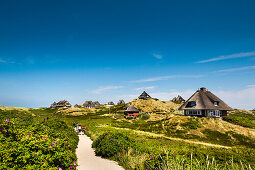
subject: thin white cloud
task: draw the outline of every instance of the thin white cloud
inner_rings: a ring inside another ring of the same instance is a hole
[[[153,56],[157,59],[162,59],[163,58],[162,55],[154,53]]]
[[[171,75],[167,76],[162,76],[149,78],[145,79],[130,81],[132,83],[138,83],[147,82],[151,82],[165,80],[176,78],[200,78],[204,76],[201,75]]]
[[[247,85],[248,88],[255,88],[255,85]]]
[[[97,94],[101,94],[106,91],[111,90],[117,89],[124,88],[123,86],[107,86],[103,87],[99,87],[98,89],[92,91],[92,93]]]
[[[253,52],[240,53],[228,55],[222,56],[217,57],[208,59],[206,60],[197,61],[196,63],[205,63],[217,61],[231,59],[238,58],[242,58],[246,57],[255,56],[255,51],[251,51]]]
[[[226,69],[215,71],[216,72],[222,72],[220,73],[229,72],[241,71],[246,70],[251,70],[255,69],[255,66],[245,66],[247,67],[242,67],[234,68]]]
[[[0,59],[0,63],[5,63],[6,64],[11,63],[9,64],[14,64],[16,62],[9,61],[5,59],[1,58]]]
[[[7,63],[7,61],[3,59],[0,58],[0,63]]]
[[[138,91],[144,90],[148,90],[153,89],[156,87],[154,86],[151,86],[147,87],[141,87],[134,89]]]

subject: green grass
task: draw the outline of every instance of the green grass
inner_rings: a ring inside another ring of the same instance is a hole
[[[255,128],[255,114],[249,114],[238,111],[235,111],[235,113],[227,116],[223,117],[223,120],[227,121],[231,123],[245,127],[251,128]]]

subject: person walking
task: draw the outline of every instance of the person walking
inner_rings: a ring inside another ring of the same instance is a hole
[[[83,133],[85,136],[85,132],[86,128],[85,125],[82,126]]]
[[[81,125],[78,126],[79,134],[81,133]]]

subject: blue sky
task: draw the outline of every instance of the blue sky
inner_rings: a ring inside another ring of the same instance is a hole
[[[186,99],[199,88],[204,86],[226,101],[231,107],[251,109],[255,107],[255,22],[254,0],[224,0],[207,1],[199,0],[122,0],[94,1],[82,0],[72,1],[40,0],[36,1],[28,0],[21,1],[17,0],[9,0],[0,2],[0,105],[9,106],[37,107],[48,106],[54,101],[65,99],[69,100],[72,104],[81,104],[86,100],[99,100],[102,104],[112,100],[116,102],[122,98],[129,101],[135,98],[144,90],[148,91],[151,96],[164,100],[169,100],[176,95],[181,94]]]

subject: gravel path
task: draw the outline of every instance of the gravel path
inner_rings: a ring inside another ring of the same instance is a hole
[[[92,142],[88,136],[84,135],[79,135],[79,143],[76,152],[78,159],[78,165],[80,165],[76,168],[79,170],[122,170],[124,169],[115,162],[110,160],[104,159],[95,155],[93,148],[91,147],[92,143]]]

